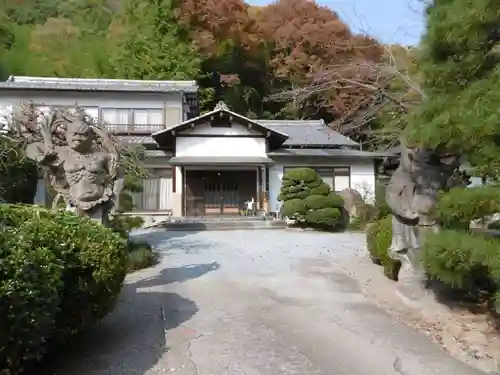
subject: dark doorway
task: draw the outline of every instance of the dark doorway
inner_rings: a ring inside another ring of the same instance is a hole
[[[195,170],[191,171],[187,170],[185,176],[186,185],[185,198],[186,216],[202,216],[225,215],[237,216],[244,208],[244,202],[253,199],[257,199],[257,171],[207,171]]]

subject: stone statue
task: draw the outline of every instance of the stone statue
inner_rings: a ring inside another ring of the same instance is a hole
[[[19,132],[27,142],[27,155],[37,161],[45,171],[51,186],[57,194],[52,205],[55,209],[60,198],[64,199],[68,209],[79,215],[85,216],[98,221],[105,225],[109,224],[109,215],[115,213],[118,207],[118,200],[123,184],[123,174],[119,164],[119,155],[116,144],[107,131],[94,124],[81,108],[51,110],[50,115],[38,115],[34,116],[32,107],[28,114],[24,116],[22,120],[17,121],[17,128]]]
[[[439,191],[446,188],[448,182],[454,171],[458,166],[458,157],[451,155],[440,155],[435,151],[424,148],[415,148],[411,149],[404,146],[401,149],[400,164],[392,175],[386,190],[386,200],[392,212],[392,242],[388,252],[390,257],[401,261],[402,265],[398,277],[398,294],[404,299],[411,302],[422,298],[424,294],[425,273],[421,264],[420,255],[420,241],[425,232],[439,230],[439,226],[430,215],[430,211],[436,202]]]

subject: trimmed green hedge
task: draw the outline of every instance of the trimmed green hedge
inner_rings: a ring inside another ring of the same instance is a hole
[[[295,168],[287,171],[283,177],[281,190],[278,199],[283,201],[281,209],[281,215],[287,217],[295,219],[299,225],[324,230],[337,230],[344,229],[346,225],[343,215],[344,200],[334,192],[332,192],[330,186],[324,182],[314,169],[306,168]]]
[[[114,307],[126,273],[127,261],[126,242],[110,230],[91,220],[79,217],[64,211],[54,212],[35,206],[0,204],[0,328],[0,368],[9,370],[11,374],[16,374],[24,363],[37,359],[48,351],[64,343],[70,336],[87,328],[107,315]]]
[[[389,279],[397,281],[397,277],[401,266],[401,262],[393,259],[388,256],[388,250],[390,246],[392,237],[392,216],[388,216],[372,223],[368,228],[366,233],[367,235],[367,244],[368,250],[373,261],[382,265],[384,269],[384,273]]]

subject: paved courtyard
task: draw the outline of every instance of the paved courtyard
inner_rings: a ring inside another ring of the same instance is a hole
[[[374,305],[362,294],[356,281],[340,270],[341,262],[363,252],[364,235],[348,233],[328,234],[279,230],[262,231],[190,232],[156,232],[142,235],[156,246],[163,258],[156,267],[130,275],[116,310],[111,316],[59,354],[43,375],[155,375],[163,374],[196,375],[427,375],[439,374],[470,375],[480,373],[451,358],[419,334],[401,324]]]

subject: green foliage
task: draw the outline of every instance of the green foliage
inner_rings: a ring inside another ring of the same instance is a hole
[[[60,309],[60,291],[63,287],[61,276],[63,267],[57,257],[49,248],[32,246],[31,241],[24,241],[25,237],[30,237],[30,233],[25,231],[27,227],[1,227],[0,232],[0,327],[0,368],[10,370],[14,373],[21,368],[25,361],[35,360],[45,352],[45,341],[51,334],[55,327],[57,315]]]
[[[128,235],[132,229],[139,228],[144,224],[144,220],[141,216],[120,215],[116,215],[110,222],[110,227],[114,232],[118,234],[123,238],[128,239]]]
[[[304,216],[307,211],[307,209],[304,200],[300,199],[291,199],[283,202],[281,209],[281,215],[284,217],[295,217],[299,218]]]
[[[390,258],[388,254],[388,250],[391,244],[392,234],[392,216],[387,216],[374,222],[369,226],[366,233],[367,235],[367,244],[368,250],[373,261],[382,265],[384,270],[384,274],[391,280],[397,280],[399,270],[401,266],[401,262]]]
[[[444,228],[461,229],[468,230],[471,220],[479,219],[495,213],[500,212],[500,187],[492,185],[490,186],[466,188],[459,187],[451,189],[440,196],[435,211],[437,218]]]
[[[423,80],[423,87],[426,97],[409,121],[408,133],[414,142],[432,147],[442,147],[460,154],[482,175],[498,176],[500,172],[500,158],[498,132],[500,114],[496,104],[500,98],[498,87],[500,83],[500,56],[498,46],[498,20],[500,16],[500,8],[496,2],[491,0],[480,0],[472,2],[465,0],[453,0],[451,1],[433,1],[427,12],[427,30],[422,40],[419,64]]]
[[[305,218],[307,225],[311,227],[320,229],[329,230],[343,229],[342,220],[342,215],[340,209],[332,207],[328,207],[326,208],[316,209],[307,211]]]
[[[0,259],[2,276],[0,283],[0,312],[1,326],[10,329],[8,336],[0,332],[0,346],[8,351],[1,351],[1,368],[12,367],[14,373],[22,362],[32,359],[61,344],[70,336],[87,328],[101,319],[111,311],[115,303],[125,276],[127,255],[125,242],[110,230],[91,220],[79,217],[65,211],[54,212],[40,207],[2,204],[0,208]]]
[[[128,272],[132,272],[138,270],[150,267],[157,263],[157,257],[148,243],[140,243],[128,241],[128,253],[127,268]]]
[[[378,180],[375,186],[375,219],[381,219],[391,214],[391,211],[389,206],[387,203],[385,195],[386,191],[386,186]]]
[[[0,136],[0,200],[9,203],[33,203],[36,192],[38,179],[38,170],[34,161],[26,157],[19,144],[8,137]]]
[[[342,214],[344,202],[342,198],[335,193],[331,192],[330,188],[313,169],[307,168],[295,168],[287,171],[283,177],[281,190],[278,199],[283,201],[281,212],[281,216],[293,218],[301,224],[319,229],[328,230],[342,229],[345,225]]]
[[[162,0],[152,3],[141,0],[128,0],[111,25],[110,32],[114,42],[110,54],[110,61],[117,77],[133,79],[178,80],[195,79],[200,73],[201,60],[188,38],[187,31],[177,20],[174,1]]]
[[[314,210],[332,207],[335,208],[339,208],[343,206],[344,202],[342,198],[337,194],[332,192],[327,195],[311,195],[305,198],[304,200],[307,210]]]
[[[447,230],[427,235],[422,245],[424,267],[430,276],[454,288],[470,291],[481,289],[486,287],[488,292],[492,293],[497,292],[500,284],[500,254],[498,250],[500,246],[500,242],[497,238],[487,237],[477,234],[472,234],[462,231]],[[497,294],[495,298],[498,304],[499,300]]]

